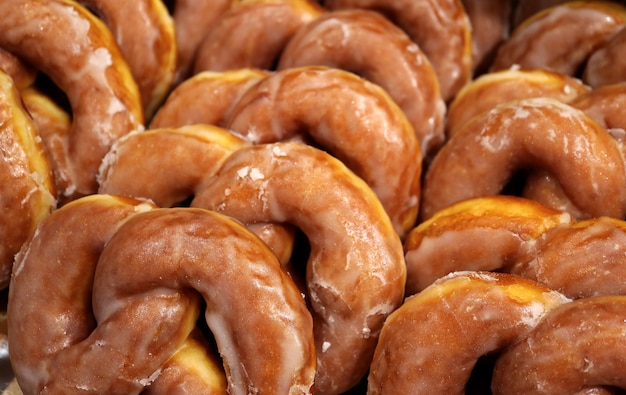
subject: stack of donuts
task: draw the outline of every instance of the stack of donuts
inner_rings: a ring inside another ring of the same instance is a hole
[[[0,0],[0,202],[0,301],[0,347],[8,348],[13,380],[6,394],[108,393],[271,394],[610,394],[626,387],[626,106],[626,4],[620,1],[514,0],[381,1],[377,0]]]

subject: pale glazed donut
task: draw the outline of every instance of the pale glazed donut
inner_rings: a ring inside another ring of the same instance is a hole
[[[406,33],[380,14],[373,11],[352,9],[328,12],[300,28],[285,47],[278,63],[277,70],[312,65],[320,65],[339,68],[352,72],[382,87],[404,112],[414,129],[420,142],[422,153],[425,157],[432,157],[444,141],[443,125],[446,108],[441,96],[438,78],[429,60],[418,46],[410,39]]]
[[[175,29],[177,53],[177,67],[173,86],[177,86],[189,77],[192,71],[196,53],[197,50],[204,37],[213,26],[221,15],[229,9],[237,0],[175,0],[175,4],[173,8],[172,15]]]
[[[315,3],[305,0],[243,0],[236,3],[220,17],[205,36],[197,51],[194,69],[194,74],[207,70],[220,71],[243,68],[255,68],[269,70],[273,69],[284,47],[298,28],[315,19],[325,11]]]
[[[129,132],[143,127],[143,112],[137,87],[112,35],[105,25],[83,7],[72,1],[60,0],[0,0],[0,7],[3,11],[3,16],[0,20],[0,46],[47,74],[67,95],[72,107],[72,128],[64,143],[72,186],[60,194],[67,196],[78,196],[92,193],[97,190],[96,174],[102,158],[116,139]]]
[[[332,68],[312,66],[282,70],[274,73],[250,88],[235,105],[225,126],[256,143],[269,143],[291,139],[295,136],[305,133],[317,144],[344,162],[369,184],[381,200],[397,231],[401,236],[415,224],[419,202],[422,158],[419,142],[404,113],[382,88],[349,72]]]
[[[212,176],[216,174],[226,159],[235,151],[249,145],[248,142],[219,127],[199,124],[172,129],[151,129],[144,132],[130,134],[119,139],[103,160],[99,175],[99,193],[119,195],[150,200],[160,207],[172,207],[183,204],[201,191]],[[259,237],[267,243],[281,262],[286,265],[292,255],[294,239],[293,230],[285,227],[269,227],[256,224],[252,228]]]
[[[299,292],[263,243],[235,221],[207,210],[184,208],[156,209],[147,204],[104,195],[93,195],[69,203],[55,212],[43,223],[35,237],[22,251],[15,267],[8,312],[10,317],[9,339],[16,376],[26,393],[69,391],[79,388],[96,393],[137,393],[158,378],[161,366],[178,350],[195,326],[198,313],[198,293],[206,300],[205,318],[214,335],[225,363],[230,393],[241,394],[256,390],[260,393],[310,393],[315,371],[311,317]],[[66,248],[70,234],[74,242],[71,249]],[[50,273],[54,273],[56,281],[49,282]],[[32,288],[50,291],[32,293]],[[235,342],[232,337],[246,333]]]
[[[386,317],[402,303],[406,274],[401,242],[378,199],[371,189],[341,162],[323,151],[307,145],[291,142],[254,146],[238,150],[229,157],[216,177],[192,202],[192,206],[206,207],[236,218],[244,223],[267,222],[289,222],[300,228],[308,238],[311,250],[306,267],[307,298],[312,310],[318,363],[315,384],[316,394],[337,394],[346,391],[357,383],[366,373],[383,323]]]
[[[623,54],[626,53],[626,28],[622,27],[606,44],[591,54],[586,64],[582,77],[585,82],[593,87],[597,87],[622,82],[626,82],[626,64]]]
[[[412,295],[418,293],[436,280],[452,272],[472,270],[479,271],[506,271],[524,256],[522,247],[527,243],[533,242],[551,228],[573,222],[568,214],[547,207],[533,201],[516,197],[499,195],[470,199],[456,203],[439,211],[429,219],[421,223],[409,233],[404,243],[405,259],[407,267],[407,278],[406,295]]]
[[[20,95],[11,77],[0,71],[0,150],[2,154],[0,158],[0,183],[3,187],[0,193],[0,256],[0,289],[6,288],[9,283],[15,255],[35,230],[38,224],[56,208],[56,194],[52,170],[37,133],[36,126],[22,105]]]
[[[626,255],[626,222],[614,218],[600,217],[567,225],[558,226],[548,230],[534,243],[529,243],[511,267],[509,271],[538,281],[572,298],[579,298],[602,295],[626,295],[625,279],[626,275],[626,267],[623,260]]]
[[[463,6],[468,16],[472,30],[472,66],[474,75],[479,75],[486,71],[491,63],[499,45],[508,38],[511,28],[511,16],[513,8],[513,1],[489,0],[462,0]]]
[[[472,73],[472,49],[471,26],[470,22],[461,0],[392,1],[384,0],[326,0],[325,5],[330,9],[361,8],[371,9],[382,13],[404,30],[428,57],[438,76],[442,96],[446,102],[452,99],[460,88],[470,81]]]
[[[570,76],[541,69],[523,69],[514,67],[509,69],[482,74],[466,85],[460,90],[455,98],[449,105],[446,120],[446,134],[448,138],[454,135],[465,123],[478,114],[491,109],[497,105],[508,101],[524,99],[535,97],[551,97],[560,101],[568,102],[584,93],[589,92],[591,88],[578,79]]]
[[[440,279],[420,293],[407,299],[402,306],[389,316],[382,330],[368,379],[368,394],[465,394],[465,386],[478,359],[485,354],[502,350],[525,336],[544,317],[556,308],[569,300],[562,295],[528,279],[508,274],[484,272],[457,272]]]
[[[580,110],[551,98],[533,98],[501,104],[473,118],[440,150],[428,169],[423,186],[422,217],[427,220],[437,211],[458,201],[477,196],[499,194],[517,170],[527,168],[547,170],[557,179],[566,195],[582,213],[589,217],[605,216],[623,218],[626,210],[626,192],[622,186],[626,184],[626,175],[621,151],[609,133]]]
[[[538,324],[531,333],[503,352],[496,362],[493,375],[492,388],[494,394],[525,394],[568,394],[589,393],[590,388],[603,386],[626,389],[626,378],[623,373],[626,368],[626,334],[623,329],[626,318],[626,296],[600,296],[579,299],[563,305],[549,312]]]
[[[76,0],[81,4],[85,5],[103,20],[114,34],[116,40],[138,86],[141,96],[146,118],[151,118],[155,111],[165,98],[173,83],[176,65],[176,41],[173,20],[162,0],[141,0],[137,1],[115,0]]]
[[[26,88],[34,84],[38,75],[37,70],[30,66],[25,64],[22,61],[12,54],[1,48],[0,49],[0,70],[1,70],[11,76],[18,90]]]
[[[185,125],[200,124],[208,124],[223,127],[230,114],[230,110],[248,88],[270,74],[258,69],[245,68],[219,72],[206,71],[201,72],[185,80],[172,91],[165,102],[158,110],[150,124],[150,128],[180,127]]]
[[[606,1],[572,1],[556,5],[543,10],[528,18],[513,31],[508,39],[501,45],[491,66],[491,70],[501,70],[516,65],[528,68],[542,68],[569,75],[576,75],[592,53],[604,44],[626,24],[626,7],[617,3]]]

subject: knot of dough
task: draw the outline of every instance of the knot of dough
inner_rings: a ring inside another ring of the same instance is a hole
[[[245,147],[233,153],[212,180],[192,201],[192,206],[203,207],[234,217],[245,224],[282,222],[294,224],[307,236],[311,249],[306,267],[306,292],[313,316],[318,365],[315,386],[322,393],[342,393],[356,384],[367,371],[380,329],[386,317],[402,303],[406,273],[400,240],[376,195],[367,184],[353,173],[341,162],[323,151],[307,145],[291,142]]]
[[[273,255],[259,239],[237,222],[216,213],[194,208],[156,208],[149,203],[106,195],[92,195],[71,202],[52,213],[41,225],[33,238],[21,251],[16,261],[8,311],[10,317],[9,340],[16,377],[26,393],[88,391],[95,393],[139,393],[159,377],[162,368],[184,343],[196,326],[200,297],[206,305],[204,317],[212,332],[224,362],[230,393],[310,393],[315,373],[315,354],[311,316],[299,291]]]

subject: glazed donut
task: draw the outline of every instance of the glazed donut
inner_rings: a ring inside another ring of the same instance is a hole
[[[508,274],[484,272],[457,272],[440,279],[420,293],[407,299],[404,304],[391,314],[383,326],[368,378],[368,394],[465,394],[465,386],[478,359],[485,354],[499,351],[521,339],[544,317],[569,300],[564,296],[528,279]]]
[[[299,28],[322,14],[324,10],[315,3],[305,0],[243,0],[236,3],[219,18],[203,39],[197,51],[194,69],[194,74],[207,70],[220,71],[243,68],[255,68],[267,70],[273,69],[283,49],[289,40]]]
[[[105,195],[92,195],[71,202],[54,212],[20,253],[15,266],[9,302],[9,344],[16,376],[25,393],[70,392],[78,388],[95,393],[138,393],[159,377],[162,367],[186,340],[195,326],[199,311],[198,295],[206,301],[205,318],[214,335],[225,365],[230,393],[310,393],[315,371],[312,321],[300,293],[262,242],[234,220],[206,210],[185,208],[158,209],[148,204]],[[72,249],[67,249],[68,238],[72,238]],[[33,294],[32,289],[47,290]],[[52,272],[55,282],[48,281]]]
[[[377,197],[367,184],[348,169],[343,163],[321,150],[304,144],[291,142],[251,146],[237,151],[228,158],[219,173],[192,201],[192,206],[204,207],[233,217],[246,224],[260,222],[285,222],[294,224],[307,236],[311,249],[306,268],[306,297],[312,309],[317,355],[316,393],[337,394],[345,392],[357,383],[366,373],[383,323],[388,315],[402,303],[406,274],[401,242]]]
[[[496,362],[492,382],[493,394],[571,394],[586,393],[593,387],[626,388],[626,380],[623,373],[626,368],[624,325],[626,318],[626,296],[601,296],[580,299],[562,305],[549,312],[527,336],[503,352]]]
[[[425,176],[422,198],[422,217],[427,220],[437,211],[456,202],[472,197],[499,194],[517,171],[524,168],[543,169],[556,177],[564,193],[583,214],[589,217],[608,216],[622,219],[626,213],[626,192],[622,187],[626,181],[624,162],[620,149],[610,134],[580,110],[551,98],[532,98],[502,104],[473,118],[446,143],[432,162]]]
[[[214,126],[198,124],[172,129],[151,129],[144,132],[130,134],[119,139],[105,157],[99,172],[99,193],[125,196],[150,200],[160,207],[172,207],[186,204],[196,194],[200,192],[211,177],[215,175],[227,158],[235,151],[249,145],[246,141],[221,128]],[[292,253],[294,240],[293,229],[275,226],[268,227],[261,224],[256,224],[252,228],[259,237],[264,240],[283,264],[287,264]]]
[[[237,0],[175,0],[175,5],[173,8],[172,15],[174,22],[177,52],[177,67],[173,86],[177,86],[185,80],[190,77],[195,59],[196,52],[204,37],[217,21]]]
[[[30,116],[32,117],[42,144],[44,151],[48,158],[53,172],[56,191],[64,191],[69,189],[72,185],[71,175],[67,173],[69,167],[65,153],[65,142],[71,129],[71,115],[58,103],[51,97],[36,86],[31,86],[24,89],[20,92],[22,101]],[[68,198],[62,194],[57,193],[57,205],[60,206],[66,203]]]
[[[280,70],[311,65],[320,65],[343,69],[359,75],[383,88],[405,113],[417,135],[424,156],[431,157],[444,142],[443,124],[446,108],[440,92],[438,77],[428,59],[418,46],[404,32],[378,13],[367,10],[344,10],[325,13],[299,29],[284,48],[277,69]]]
[[[170,89],[174,79],[176,64],[176,41],[173,20],[162,0],[144,0],[136,1],[114,0],[77,0],[100,17],[114,34],[116,40],[138,86],[141,96],[146,118],[151,118],[155,111],[165,98]]]
[[[56,206],[56,194],[52,171],[37,134],[36,126],[22,105],[20,95],[11,77],[7,74],[0,71],[0,137],[0,183],[3,187],[0,197],[0,241],[0,289],[6,288],[9,283],[14,257],[21,247],[35,230],[37,226]]]
[[[382,13],[406,32],[412,40],[416,42],[429,59],[437,74],[443,99],[447,102],[453,98],[458,90],[470,80],[472,75],[472,49],[471,26],[470,22],[461,0],[396,1],[378,0],[329,0],[324,3],[330,9],[363,8],[377,11]]]
[[[202,124],[208,124],[223,127],[230,114],[230,110],[248,88],[268,75],[268,72],[257,69],[246,68],[220,72],[204,71],[193,76],[184,81],[172,91],[165,102],[158,110],[150,124],[150,128],[180,127],[185,125]]]
[[[582,77],[585,82],[593,87],[615,84],[615,83],[626,82],[626,63],[623,56],[626,50],[626,28],[622,27],[606,44],[591,54],[586,64]]]
[[[418,140],[404,113],[382,88],[349,72],[334,68],[311,66],[278,71],[251,87],[234,106],[226,127],[244,136],[254,143],[268,143],[287,140],[305,132],[315,143],[333,154],[367,182],[377,194],[391,219],[397,232],[402,236],[414,226],[419,205],[422,158]]]
[[[510,36],[499,48],[491,67],[492,71],[505,69],[517,65],[527,68],[542,68],[568,75],[576,75],[592,53],[603,45],[626,24],[626,7],[617,3],[606,1],[569,1],[545,9],[528,18],[513,31]]]
[[[9,52],[1,48],[0,49],[0,70],[12,77],[13,80],[18,90],[26,88],[34,84],[38,74],[36,69],[26,64]]]
[[[522,247],[527,243],[532,243],[551,228],[572,222],[571,217],[567,214],[526,199],[510,196],[497,195],[470,199],[456,203],[437,212],[429,219],[421,223],[409,233],[404,243],[404,249],[407,272],[406,296],[416,294],[443,276],[456,271],[507,271],[524,256]]]
[[[624,280],[626,274],[623,262],[626,254],[626,222],[615,218],[601,217],[566,225],[558,226],[548,230],[534,243],[527,245],[509,271],[538,281],[553,289],[557,290],[571,298],[579,298],[603,295],[626,295]]]
[[[555,6],[572,0],[525,0],[521,1],[515,2],[512,18],[512,22],[513,28],[517,27],[526,20],[539,12],[551,7]]]
[[[463,87],[449,106],[446,119],[446,137],[451,138],[467,122],[473,117],[483,112],[490,110],[497,105],[508,101],[525,99],[535,97],[550,97],[567,103],[580,95],[589,92],[591,88],[576,78],[566,75],[541,69],[523,69],[515,67],[509,69],[482,74]]]
[[[489,1],[481,0],[462,0],[463,6],[468,16],[472,30],[472,66],[474,75],[479,75],[486,71],[491,63],[499,45],[508,39],[511,28],[511,16],[513,8],[513,2],[496,0]]]
[[[64,142],[72,185],[64,191],[58,191],[64,196],[78,196],[92,193],[97,190],[96,174],[102,158],[116,139],[125,134],[143,127],[143,114],[140,97],[134,80],[108,28],[87,10],[73,1],[63,0],[0,0],[0,8],[4,10],[3,16],[0,20],[0,46],[47,74],[62,91],[67,95],[72,108],[72,128]]]

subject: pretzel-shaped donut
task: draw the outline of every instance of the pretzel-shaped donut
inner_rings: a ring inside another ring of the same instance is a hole
[[[330,9],[363,8],[377,11],[383,14],[405,31],[419,46],[429,59],[437,74],[443,99],[448,102],[453,98],[461,87],[470,81],[472,73],[472,38],[470,21],[461,0],[396,1],[378,0],[326,0],[325,5]]]
[[[230,115],[231,109],[247,89],[269,75],[269,72],[250,68],[246,68],[220,72],[204,71],[193,76],[184,81],[172,91],[165,102],[158,110],[150,124],[150,128],[155,129],[168,127],[173,128],[187,125],[200,124],[207,124],[223,127]]]
[[[234,106],[226,127],[244,136],[254,143],[269,143],[288,140],[303,134],[341,160],[368,183],[382,202],[398,233],[402,236],[415,224],[419,202],[422,158],[419,142],[404,113],[382,88],[346,71],[327,67],[305,66],[275,72],[250,88]]]
[[[505,103],[470,120],[439,152],[429,167],[423,186],[422,215],[424,219],[430,218],[436,211],[453,203],[472,197],[499,194],[515,172],[523,168],[544,169],[556,177],[565,194],[582,213],[589,217],[606,216],[621,218],[626,214],[626,191],[621,187],[626,181],[624,162],[620,149],[610,134],[580,110],[550,98],[532,98],[519,101]],[[581,158],[590,159],[583,162]]]
[[[39,141],[35,124],[22,105],[20,94],[11,77],[0,70],[0,127],[0,150],[2,154],[0,161],[0,183],[4,186],[0,195],[0,241],[0,288],[5,289],[9,283],[14,257],[21,247],[35,230],[38,224],[56,208],[55,187],[51,168],[44,150]]]
[[[441,277],[456,271],[505,271],[525,256],[523,250],[525,243],[531,243],[540,238],[548,229],[573,222],[570,215],[526,199],[510,196],[499,195],[473,198],[461,201],[436,212],[432,217],[421,223],[409,233],[404,243],[405,260],[407,267],[407,278],[406,295],[412,295],[418,293]],[[529,250],[529,259],[533,256]]]
[[[197,50],[194,68],[194,74],[207,70],[218,71],[245,68],[255,68],[267,70],[273,69],[283,49],[289,40],[299,28],[322,14],[324,10],[316,3],[305,0],[242,0],[234,3],[230,9],[223,13],[206,35]]]
[[[0,46],[47,74],[67,95],[72,107],[72,129],[64,140],[68,169],[72,182],[71,187],[58,192],[64,196],[78,196],[93,193],[97,190],[96,174],[102,158],[116,139],[125,134],[143,127],[143,113],[140,97],[131,73],[108,28],[85,8],[72,1],[64,0],[0,0],[0,7],[4,12],[0,22]]]
[[[137,1],[111,0],[77,0],[99,16],[115,35],[116,40],[138,86],[141,96],[145,117],[150,119],[169,91],[174,79],[176,64],[176,41],[173,21],[162,0],[141,0]]]
[[[387,315],[400,305],[403,297],[406,272],[400,240],[373,191],[341,162],[323,151],[307,145],[292,142],[251,146],[237,151],[229,157],[218,174],[192,201],[192,206],[205,207],[236,218],[245,224],[281,222],[291,223],[301,229],[308,238],[311,248],[306,269],[306,290],[313,316],[318,369],[315,382],[316,392],[337,394],[348,390],[358,382],[367,371],[380,329]]]
[[[403,305],[391,314],[383,327],[368,378],[368,394],[415,394],[420,393],[443,394],[465,394],[465,387],[474,366],[479,358],[486,354],[499,351],[521,339],[544,317],[549,316],[554,309],[569,301],[564,296],[535,282],[511,274],[480,272],[457,272],[442,278],[420,293],[406,300]]]
[[[579,299],[562,305],[549,312],[529,334],[503,352],[496,362],[492,383],[493,394],[548,394],[609,393],[601,387],[626,389],[626,381],[622,373],[626,367],[624,352],[626,348],[626,337],[623,330],[626,317],[626,296],[603,296]]]
[[[263,243],[235,221],[207,210],[184,208],[158,209],[146,203],[104,195],[93,195],[69,203],[50,215],[16,261],[8,313],[10,317],[9,339],[17,380],[27,393],[70,391],[79,388],[98,393],[137,393],[159,377],[161,367],[185,341],[195,326],[198,314],[198,294],[206,301],[205,318],[214,335],[225,364],[230,394],[244,394],[251,390],[263,393],[309,393],[313,383],[315,358],[311,317],[298,290]],[[71,234],[74,241],[71,249],[66,246]],[[56,282],[47,281],[51,272],[55,273]],[[33,294],[32,288],[50,290]],[[250,302],[256,305],[251,315]]]
[[[601,47],[626,24],[626,7],[618,3],[609,1],[568,1],[544,9],[528,18],[515,28],[508,39],[500,46],[491,67],[491,71],[506,69],[514,65],[518,65],[522,67],[547,69],[568,75],[576,75],[583,66],[591,54]]]
[[[446,108],[441,96],[438,78],[429,60],[419,47],[410,39],[406,33],[380,14],[369,10],[343,10],[325,13],[316,19],[301,27],[288,42],[283,51],[277,69],[279,70],[310,65],[322,65],[343,69],[354,73],[382,87],[404,112],[416,132],[424,156],[431,157],[444,142],[443,124]]]

